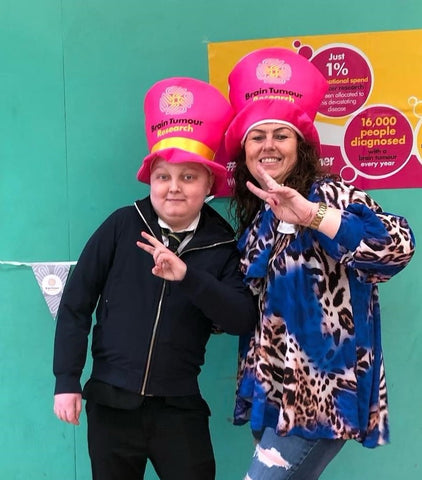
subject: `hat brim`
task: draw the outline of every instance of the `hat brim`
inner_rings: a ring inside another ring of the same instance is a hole
[[[266,99],[250,103],[243,108],[235,117],[230,124],[226,133],[225,142],[226,151],[232,160],[239,154],[242,148],[242,140],[245,134],[251,125],[268,122],[275,121],[292,126],[301,133],[304,139],[314,145],[319,154],[320,151],[320,141],[318,133],[313,121],[309,117],[301,108],[294,104],[286,101]]]
[[[151,153],[144,158],[142,165],[138,171],[137,178],[140,182],[150,184],[151,167],[154,160],[159,157],[164,159],[170,163],[184,163],[191,162],[200,164],[210,169],[214,176],[214,182],[210,193],[217,196],[221,193],[225,191],[227,182],[227,172],[226,168],[218,163],[209,160],[197,154],[184,151],[184,150],[176,148],[168,148]]]

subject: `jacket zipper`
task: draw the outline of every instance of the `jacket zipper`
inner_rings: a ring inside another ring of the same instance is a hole
[[[146,386],[148,379],[151,366],[151,362],[153,349],[155,342],[156,334],[162,305],[164,294],[166,283],[164,280],[161,293],[159,301],[156,315],[152,332],[152,334],[149,346],[148,355],[145,369],[144,378],[141,389],[140,394],[145,395]]]

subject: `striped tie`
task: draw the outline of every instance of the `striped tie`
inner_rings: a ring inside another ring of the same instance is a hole
[[[166,228],[162,228],[161,231],[162,231],[162,235],[166,237],[168,240],[168,249],[174,252],[176,252],[181,243],[188,233],[192,233],[190,231],[176,232],[172,232],[168,229]]]

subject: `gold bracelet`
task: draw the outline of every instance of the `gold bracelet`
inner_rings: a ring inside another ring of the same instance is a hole
[[[317,230],[327,211],[327,204],[323,202],[319,202],[319,207],[317,212],[310,225],[308,226],[312,229],[313,229]]]

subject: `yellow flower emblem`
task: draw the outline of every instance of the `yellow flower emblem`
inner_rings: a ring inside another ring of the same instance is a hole
[[[257,78],[265,83],[280,84],[284,84],[289,81],[292,75],[292,70],[289,64],[285,63],[285,61],[280,59],[269,58],[264,60],[258,64],[256,71]]]
[[[160,109],[163,113],[170,114],[183,114],[192,106],[194,98],[192,93],[186,89],[178,86],[173,86],[167,88],[162,94],[160,98]]]

